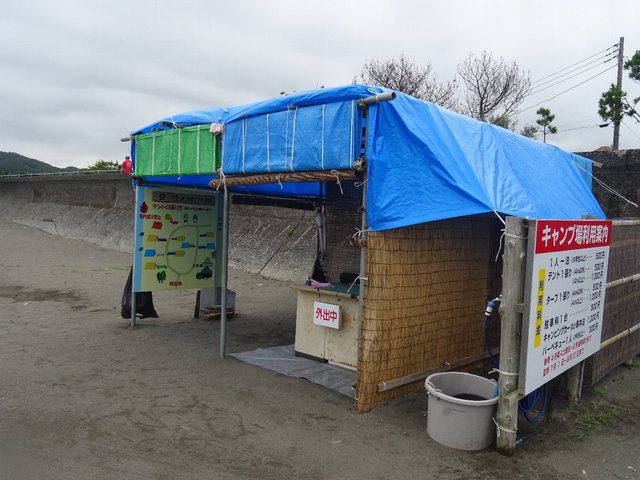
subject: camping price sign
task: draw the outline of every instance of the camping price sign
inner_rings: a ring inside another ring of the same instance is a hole
[[[611,230],[611,221],[585,220],[536,220],[530,224],[521,357],[520,379],[519,386],[521,393],[527,394],[598,351],[601,337]]]

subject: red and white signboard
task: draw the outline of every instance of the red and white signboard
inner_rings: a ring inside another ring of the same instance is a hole
[[[610,221],[588,220],[536,220],[530,227],[526,286],[519,389],[524,394],[528,394],[553,378],[597,352],[601,341],[601,336],[610,241],[612,229]]]
[[[340,329],[340,306],[323,302],[316,301],[314,304],[314,308],[313,323],[319,325],[335,329]]]

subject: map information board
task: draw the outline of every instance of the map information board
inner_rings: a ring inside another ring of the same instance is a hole
[[[587,220],[535,220],[530,225],[522,341],[519,391],[526,395],[598,351],[600,347],[611,230],[611,221]]]
[[[170,187],[148,187],[138,186],[136,190],[136,220],[133,288],[135,292],[182,289],[202,289],[215,287],[219,271],[218,253],[221,236],[218,219],[219,199],[215,192],[198,192],[191,190],[181,190]]]

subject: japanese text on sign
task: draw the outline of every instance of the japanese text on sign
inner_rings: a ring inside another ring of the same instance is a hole
[[[520,388],[522,393],[527,394],[596,352],[600,344],[611,227],[611,223],[606,221],[555,221],[538,220],[530,231],[535,235],[534,249],[530,249],[527,263],[530,289],[524,296],[528,301],[523,328],[523,345]]]
[[[314,301],[313,323],[319,325],[331,328],[338,329],[340,328],[340,306],[323,302]]]
[[[183,289],[198,289],[215,287],[220,270],[218,266],[219,253],[218,246],[220,229],[218,219],[218,207],[215,193],[197,194],[184,190],[165,187],[161,190],[152,187],[138,186],[136,190],[136,225],[133,283],[133,288],[136,292]]]
[[[570,250],[583,248],[602,247],[609,245],[610,222],[592,222],[586,223],[579,221],[547,221],[542,226],[536,237],[536,254]]]

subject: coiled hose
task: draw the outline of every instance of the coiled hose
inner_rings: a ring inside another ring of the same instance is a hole
[[[537,424],[542,421],[546,413],[549,401],[549,397],[546,385],[544,385],[523,398],[518,405],[518,409],[523,415],[526,421],[532,424]],[[498,298],[488,301],[483,320],[483,340],[485,349],[494,368],[499,369],[499,362],[493,353],[488,334],[488,324],[494,309],[501,300],[499,296]],[[530,416],[535,407],[539,402],[543,397],[543,405],[539,412],[533,417]]]

